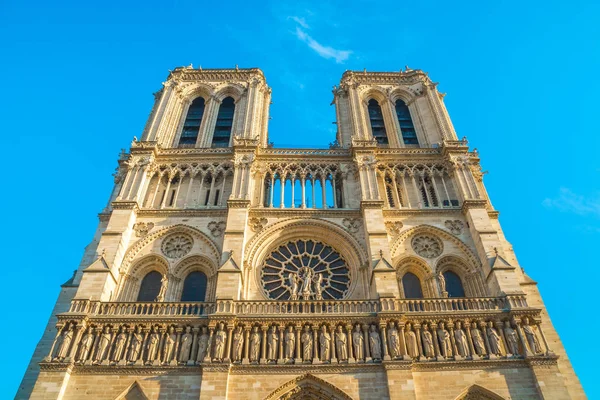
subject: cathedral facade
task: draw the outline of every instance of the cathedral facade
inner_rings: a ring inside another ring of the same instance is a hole
[[[161,87],[143,133],[119,158],[114,187],[95,234],[72,278],[62,285],[60,295],[17,394],[18,399],[407,399],[585,399],[585,395],[546,311],[535,282],[525,274],[504,234],[485,188],[478,153],[457,136],[435,83],[420,69],[388,73],[346,71],[333,90],[338,135],[329,149],[274,148],[267,135],[271,91],[260,69],[195,69],[190,66],[174,69]]]

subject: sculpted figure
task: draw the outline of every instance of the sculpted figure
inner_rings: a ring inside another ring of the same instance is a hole
[[[155,359],[157,355],[158,348],[160,341],[160,336],[155,327],[152,327],[152,332],[148,338],[147,349],[147,364],[151,364]]]
[[[82,339],[81,342],[78,361],[82,362],[86,361],[90,353],[94,340],[94,336],[91,327],[88,327],[85,334]]]
[[[452,352],[452,347],[451,340],[449,332],[445,328],[444,322],[440,322],[437,332],[440,348],[441,355],[445,357],[451,357],[453,353]]]
[[[123,357],[124,356],[123,351],[124,350],[127,339],[127,335],[124,331],[124,327],[121,327],[117,336],[116,336],[113,353],[112,361],[116,362],[120,361]]]
[[[108,358],[108,351],[110,346],[111,338],[110,327],[106,326],[99,340],[95,357],[95,362],[98,363]]]
[[[510,321],[505,321],[505,326],[504,331],[507,343],[508,350],[511,354],[515,355],[519,355],[518,335],[516,331],[511,327]]]
[[[215,344],[214,359],[217,361],[222,361],[224,357],[224,353],[226,344],[227,334],[224,327],[224,323],[220,323],[219,328],[215,336]]]
[[[412,330],[412,326],[409,322],[406,326],[405,338],[406,342],[407,350],[409,356],[414,359],[419,357],[419,353],[417,340],[415,332]]]
[[[73,339],[73,334],[72,325],[69,323],[67,323],[64,328],[61,337],[62,338],[61,342],[56,358],[60,361],[64,360],[68,355],[69,350],[71,343]]]
[[[164,345],[164,348],[163,363],[169,363],[172,359],[176,341],[176,337],[175,330],[173,326],[171,326],[166,337]]]
[[[190,357],[193,339],[193,335],[191,333],[191,327],[187,326],[184,334],[181,339],[180,349],[179,354],[179,361],[184,363],[188,362]]]
[[[376,329],[375,325],[370,325],[369,340],[371,353],[373,360],[382,360],[381,349],[381,342],[379,334]]]
[[[396,359],[401,356],[399,335],[394,322],[392,320],[389,324],[388,335],[388,344],[389,342],[390,355],[392,359]]]
[[[439,282],[440,292],[442,293],[446,291],[446,283],[445,278],[441,272],[437,275],[438,284]]]
[[[525,335],[531,351],[535,354],[539,354],[543,352],[535,331],[533,326],[529,325],[529,320],[527,316],[523,320],[522,328]]]
[[[352,338],[354,349],[354,353],[357,360],[364,360],[364,337],[359,325],[356,325],[354,330],[352,334]]]
[[[291,290],[290,300],[298,300],[299,279],[296,273],[289,273],[288,276],[289,283]]]
[[[135,331],[132,336],[131,341],[129,359],[130,362],[134,362],[138,360],[141,352],[142,347],[143,337],[141,333],[141,327],[138,325]]]
[[[241,362],[243,355],[243,343],[244,345],[243,328],[239,325],[233,333],[232,354],[232,360],[235,362]]]
[[[477,355],[481,355],[480,356],[485,354],[485,346],[483,338],[480,331],[476,326],[476,322],[472,324],[471,332],[471,336],[473,341],[474,349]]]
[[[259,328],[255,325],[250,336],[250,362],[258,362],[260,358],[260,354],[261,336],[258,330]]]
[[[490,349],[490,353],[498,356],[502,356],[501,345],[501,340],[499,335],[495,328],[493,327],[493,323],[490,321],[488,324],[487,333]]]
[[[460,356],[465,357],[469,356],[468,338],[462,328],[461,322],[457,322],[455,332],[454,332],[457,349]]]
[[[322,283],[323,277],[321,273],[317,273],[314,279],[315,287],[315,299],[318,300],[322,300]]]
[[[196,357],[197,362],[203,362],[203,361],[207,354],[207,352],[209,341],[209,336],[208,331],[206,325],[201,328],[202,333],[199,339],[198,348],[197,359]]]
[[[304,300],[308,300],[313,293],[311,286],[312,285],[313,273],[312,269],[308,268],[306,268],[304,278],[303,276],[302,288],[301,290]]]
[[[271,327],[267,335],[268,354],[267,358],[269,361],[273,361],[277,359],[277,351],[278,343],[279,339],[276,330],[275,332],[275,327]]]
[[[430,358],[436,357],[435,356],[434,345],[433,341],[433,337],[430,331],[429,330],[429,326],[426,324],[423,325],[422,336],[422,342],[424,350],[425,357]]]
[[[284,337],[285,349],[285,359],[286,361],[293,360],[295,348],[296,340],[295,334],[292,326],[289,326],[286,332]]]
[[[338,326],[337,331],[335,335],[336,345],[336,350],[337,356],[340,361],[348,361],[347,339],[347,335],[343,330],[342,326]]]
[[[164,301],[166,294],[168,283],[168,278],[166,274],[162,276],[161,283],[161,287],[159,293],[156,298],[155,301],[160,302]]]
[[[309,326],[307,324],[304,328],[304,331],[301,337],[301,342],[303,346],[303,356],[302,354],[303,361],[309,361],[312,359],[313,349],[313,336]]]
[[[327,328],[324,324],[321,328],[320,338],[319,339],[320,343],[320,347],[321,361],[324,362],[329,362],[330,360],[331,338],[330,334],[327,332]]]

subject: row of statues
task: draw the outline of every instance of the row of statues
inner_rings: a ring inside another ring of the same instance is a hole
[[[228,362],[246,364],[274,364],[289,363],[302,364],[379,362],[383,360],[453,360],[541,355],[549,352],[543,333],[540,329],[546,351],[542,349],[538,336],[538,328],[526,317],[521,321],[499,321],[413,322],[399,323],[392,321],[377,324],[315,325],[247,325],[227,326],[222,322],[214,327],[141,326],[132,327],[92,326],[85,327],[68,323],[59,331],[46,361],[71,362],[87,365],[195,365],[208,362]]]

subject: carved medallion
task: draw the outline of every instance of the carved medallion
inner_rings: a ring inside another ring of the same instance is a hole
[[[385,223],[386,229],[388,232],[390,236],[394,237],[399,235],[403,225],[401,221],[386,221]]]
[[[462,233],[463,226],[463,222],[459,220],[446,220],[445,223],[446,228],[452,233],[456,235],[458,235]]]
[[[265,218],[263,217],[259,218],[257,217],[253,217],[249,219],[248,224],[253,232],[257,232],[263,229],[264,227],[268,222],[269,221]]]
[[[186,234],[175,234],[165,238],[162,244],[162,251],[167,257],[175,259],[180,258],[189,253],[193,245],[193,241],[192,237]]]
[[[211,221],[207,226],[210,231],[212,236],[214,237],[218,237],[222,235],[225,229],[226,225],[227,224],[223,221],[218,222],[214,221]]]
[[[154,223],[150,222],[146,223],[142,222],[139,222],[134,224],[133,228],[137,237],[142,237],[146,236],[149,232],[154,227]]]
[[[359,231],[360,227],[360,220],[356,218],[344,218],[342,222],[343,224],[350,233],[356,233]]]
[[[443,244],[437,237],[430,235],[418,235],[413,238],[411,243],[414,250],[417,254],[423,257],[428,258],[434,258],[438,256],[442,253],[443,248]]]

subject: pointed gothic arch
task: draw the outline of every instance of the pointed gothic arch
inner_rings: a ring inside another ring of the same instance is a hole
[[[504,398],[488,389],[474,383],[458,395],[455,400],[505,400]]]
[[[308,399],[323,400],[352,400],[351,397],[333,385],[311,374],[307,373],[296,378],[284,384],[267,396],[264,400],[304,400]]]

